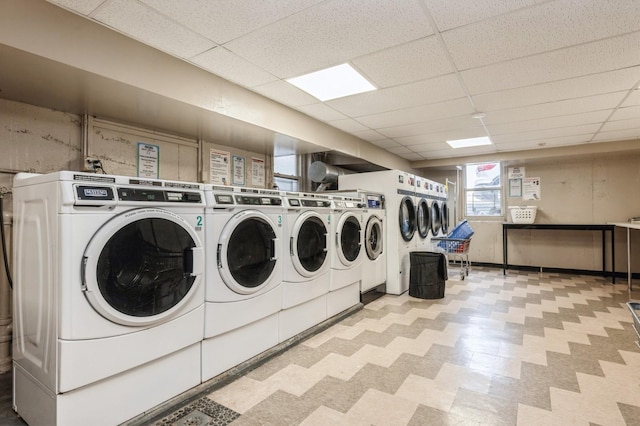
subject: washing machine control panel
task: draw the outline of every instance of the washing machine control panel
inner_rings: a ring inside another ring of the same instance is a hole
[[[305,207],[329,207],[331,206],[331,202],[327,200],[301,200],[301,205]]]
[[[140,188],[118,188],[118,198],[122,201],[151,202],[168,202],[191,203],[201,203],[201,193],[193,192],[170,190],[163,190]]]
[[[278,206],[282,205],[282,200],[277,197],[253,196],[237,195],[235,197],[237,204],[244,205],[267,205]]]
[[[85,200],[97,201],[95,200],[110,201],[115,200],[115,196],[112,187],[92,186],[77,185],[76,190],[77,200]]]

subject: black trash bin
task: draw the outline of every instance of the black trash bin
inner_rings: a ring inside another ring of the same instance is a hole
[[[413,297],[427,299],[439,299],[444,297],[446,280],[448,279],[447,272],[446,258],[444,254],[431,252],[410,252],[410,276],[409,295]]]

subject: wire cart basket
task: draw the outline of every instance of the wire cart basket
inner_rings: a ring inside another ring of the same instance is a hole
[[[448,236],[442,237],[431,237],[432,251],[439,252],[447,255],[449,261],[460,262],[460,277],[462,281],[469,275],[470,265],[468,254],[469,246],[474,232],[466,219],[462,221],[451,230]]]
[[[462,281],[469,275],[470,263],[468,256],[468,250],[471,242],[471,238],[432,237],[432,251],[439,252],[447,255],[450,262],[460,263],[460,277]]]

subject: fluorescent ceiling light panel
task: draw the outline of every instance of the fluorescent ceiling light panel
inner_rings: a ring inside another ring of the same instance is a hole
[[[290,83],[320,100],[324,101],[375,90],[376,88],[352,67],[347,63],[293,78],[286,80]]]
[[[445,141],[453,148],[460,148],[473,147],[487,145],[491,145],[491,140],[487,137],[480,137],[476,138],[462,139],[457,140],[453,140]]]

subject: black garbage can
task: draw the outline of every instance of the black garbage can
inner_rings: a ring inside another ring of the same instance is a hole
[[[409,295],[413,297],[427,299],[439,299],[444,297],[446,280],[448,279],[447,272],[446,258],[443,253],[425,252],[410,252],[410,272]]]

